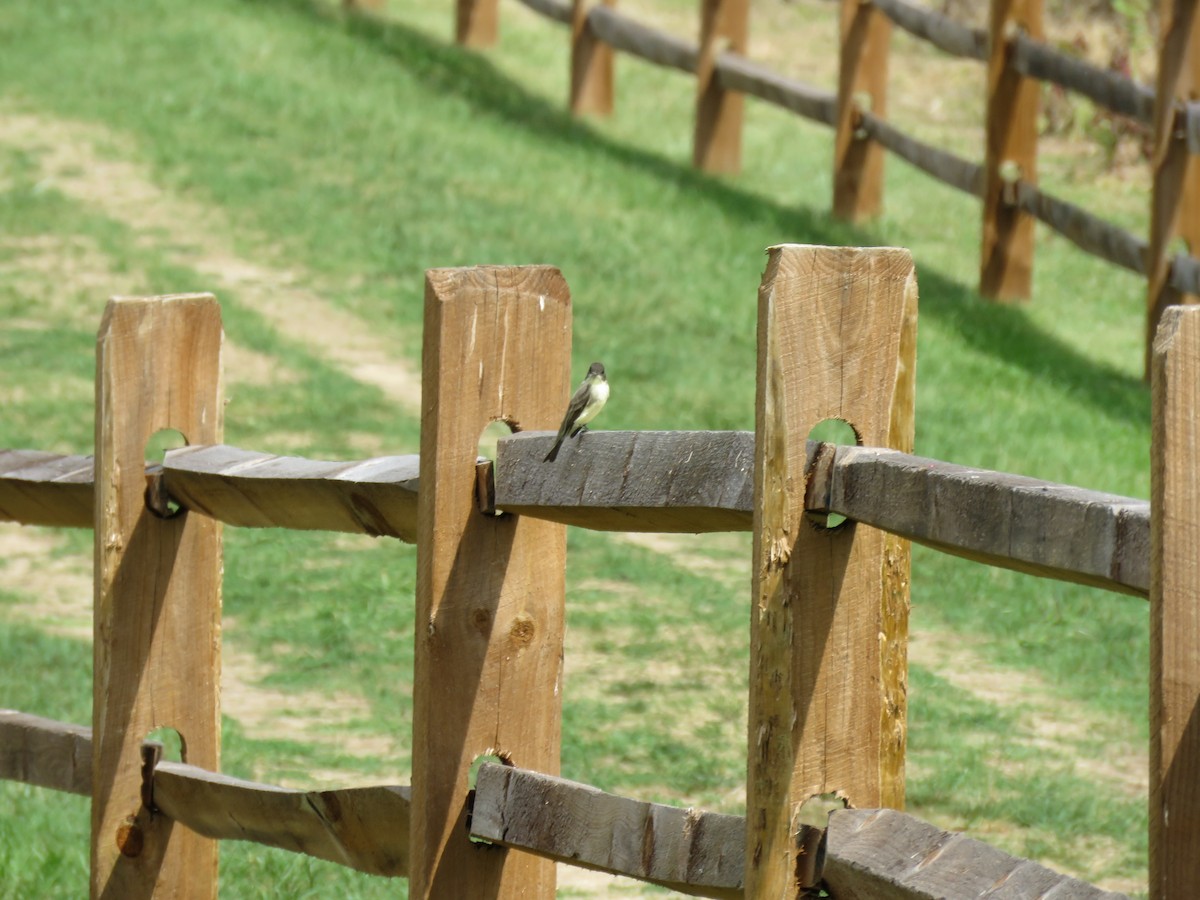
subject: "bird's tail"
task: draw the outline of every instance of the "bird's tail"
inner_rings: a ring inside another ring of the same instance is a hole
[[[545,462],[550,461],[554,461],[556,458],[563,442],[563,437],[559,436],[549,452],[543,460]]]

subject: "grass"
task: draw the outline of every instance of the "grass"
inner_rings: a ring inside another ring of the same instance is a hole
[[[151,0],[142,4],[10,1],[0,13],[0,253],[0,445],[83,452],[92,444],[92,345],[105,295],[218,289],[229,340],[267,362],[267,373],[231,377],[226,439],[242,447],[334,457],[416,451],[420,424],[377,385],[354,378],[319,346],[289,337],[258,303],[262,285],[214,281],[214,255],[295,276],[272,291],[310,290],[416,365],[420,353],[422,274],[429,267],[492,262],[555,263],[573,287],[577,379],[592,359],[604,360],[614,388],[601,428],[753,428],[755,297],[765,246],[783,241],[911,247],[921,283],[917,445],[921,454],[1142,497],[1149,496],[1149,396],[1141,380],[1141,283],[1040,233],[1033,304],[1000,308],[977,297],[978,207],[892,160],[883,218],[863,228],[830,219],[830,134],[754,102],[748,105],[744,174],[720,180],[690,170],[691,81],[621,58],[617,116],[583,123],[565,115],[566,33],[505,4],[501,46],[481,55],[449,45],[450,8],[396,3],[388,24],[340,20],[327,5],[291,0]],[[749,547],[744,537],[680,539],[673,557],[605,535],[571,532],[563,762],[565,775],[649,799],[739,811],[744,773]],[[225,767],[234,774],[301,784],[306,770],[349,770],[370,781],[408,768],[415,551],[398,545],[322,535],[228,531],[225,586],[229,642],[265,666],[255,686],[364,712],[283,734],[247,727],[236,701],[227,702]],[[972,671],[941,671],[913,645],[910,806],[916,812],[1073,871],[1126,887],[1145,881],[1145,800],[1120,795],[1083,763],[1105,757],[1105,748],[1050,741],[1031,727],[1025,707],[990,700],[967,688]],[[1026,674],[1061,708],[1141,747],[1146,743],[1147,608],[1140,601],[980,567],[917,549],[913,569],[914,627],[969,642],[977,665]],[[0,784],[0,896],[78,896],[86,879],[86,801]],[[0,600],[3,705],[81,722],[90,717],[86,643],[30,624],[31,583],[5,584]],[[226,896],[393,896],[398,886],[284,853],[231,844],[221,851]],[[121,183],[77,191],[70,167],[47,177],[44,160],[57,147],[78,152],[84,134],[100,157],[130,163],[180,209],[213,212],[181,225],[153,200],[138,213],[111,201]],[[66,565],[88,559],[90,534],[38,535]],[[378,764],[352,747],[378,735],[393,736],[397,748]],[[13,137],[15,116],[70,125]],[[809,1],[795,4],[795,27],[835,11]],[[1102,207],[1111,185],[1084,182],[1072,189]],[[1137,209],[1134,187],[1113,203]],[[769,8],[786,26],[790,7]]]

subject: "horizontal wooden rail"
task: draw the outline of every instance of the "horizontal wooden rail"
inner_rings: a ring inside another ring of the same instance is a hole
[[[961,24],[940,13],[900,0],[870,0],[874,5],[886,14],[893,23],[913,35],[930,43],[951,55],[983,61],[987,58],[988,37],[985,29],[971,28]]]
[[[668,806],[616,796],[587,785],[523,769],[486,763],[478,773],[469,822],[472,837],[527,851],[589,869],[627,876],[691,895],[724,898],[741,897],[744,867],[745,817]]]
[[[519,0],[526,6],[544,17],[565,25],[570,25],[572,20],[572,4],[561,0]]]
[[[410,789],[406,787],[380,786],[308,792],[245,781],[181,763],[158,761],[154,767],[149,796],[156,809],[206,837],[248,841],[333,861],[371,874],[395,876],[407,875]],[[92,729],[10,710],[0,710],[0,778],[84,796],[92,794]],[[143,747],[150,758],[156,757],[162,746],[148,741]]]
[[[822,486],[812,495],[811,510],[838,513],[948,553],[1002,567],[1146,597],[1149,587],[1149,502],[882,450],[839,446]],[[556,463],[542,462],[554,436],[548,432],[525,432],[499,441],[492,496],[498,509],[596,530],[691,533],[750,530],[752,521],[752,432],[591,432],[566,444]],[[171,498],[232,525],[347,531],[414,539],[417,457],[387,457],[355,463],[311,461],[219,446],[170,451],[162,471]],[[78,466],[88,457],[64,457],[61,465],[43,454],[37,463],[45,479],[26,476],[17,481],[21,500],[39,515],[37,523],[91,525],[62,518],[46,523],[47,497],[62,489],[56,472],[70,470],[73,490],[89,492],[79,508],[89,508],[91,486]],[[0,512],[12,508],[13,482],[0,472]]]
[[[1053,83],[1083,95],[1111,111],[1148,126],[1153,122],[1154,89],[1135,82],[1121,73],[1100,68],[1086,61],[1070,55],[1018,31],[1013,38],[1013,65],[1022,75],[1039,80]]]
[[[906,134],[887,121],[867,111],[861,110],[859,124],[867,136],[878,142],[893,153],[937,180],[977,198],[983,197],[983,166],[921,141]]]
[[[1026,182],[1019,182],[1015,185],[1017,205],[1087,252],[1135,273],[1146,275],[1147,241],[1073,204],[1047,193]]]
[[[714,65],[717,80],[721,87],[727,90],[735,90],[787,109],[805,118],[831,126],[835,123],[837,115],[835,93],[778,74],[737,54],[723,53],[717,56]]]
[[[486,764],[480,768],[469,822],[473,837],[591,869],[658,884],[695,897],[743,897],[745,826],[743,817],[661,805],[605,793],[595,787],[503,765]],[[1125,895],[1108,892],[956,833],[946,832],[904,813],[886,809],[839,809],[830,813],[823,848],[824,869],[813,868],[833,896],[919,900],[945,896],[982,896],[1002,884],[1005,897],[1059,896],[1076,900],[1117,900]]]
[[[0,521],[12,521],[24,524],[64,527],[92,527],[94,515],[94,459],[90,456],[70,456],[31,450],[0,450]]]
[[[696,72],[700,50],[696,44],[644,25],[608,6],[596,5],[588,12],[588,25],[599,39],[616,49],[658,65],[691,73]]]
[[[1054,897],[1073,900],[1125,900],[1125,895],[1104,890],[1053,871],[1031,861],[1010,856],[997,849],[958,833],[945,832],[914,817],[893,810],[845,809],[830,813],[823,873],[826,885],[832,897],[877,898],[889,900],[928,900],[935,897],[1006,897],[1017,898]]]
[[[377,786],[321,791],[301,791],[242,780],[181,763],[160,761],[154,770],[151,792],[154,808],[206,837],[225,840],[242,840],[328,860],[370,874],[397,877],[407,875],[411,789],[407,787]]]

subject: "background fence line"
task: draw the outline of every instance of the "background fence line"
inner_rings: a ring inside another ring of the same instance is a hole
[[[616,0],[519,0],[539,15],[572,27],[570,107],[574,113],[610,114],[616,93],[610,51],[619,50],[652,63],[697,75],[693,164],[709,172],[731,172],[740,166],[741,95],[753,96],[835,129],[832,211],[837,216],[856,221],[876,215],[883,203],[883,149],[892,151],[933,178],[982,199],[980,294],[1003,302],[1031,298],[1035,219],[1090,254],[1147,277],[1144,377],[1150,378],[1151,343],[1164,309],[1171,304],[1200,302],[1200,261],[1192,255],[1200,246],[1200,122],[1193,95],[1200,86],[1200,20],[1196,0],[1163,0],[1156,85],[1154,89],[1060,51],[1042,40],[1042,0],[991,0],[987,29],[971,28],[937,12],[903,0],[841,0],[838,90],[830,91],[787,78],[745,58],[748,5],[744,0],[701,0],[697,43],[650,28],[615,10]],[[1081,94],[1111,113],[1152,129],[1153,186],[1146,239],[1037,188],[1039,86],[1042,82]],[[924,142],[886,123],[888,44],[892,24],[952,55],[985,63],[987,88],[983,114],[986,153],[981,165]],[[457,0],[456,36],[463,45],[486,48],[497,40],[498,0]],[[581,101],[584,96],[604,98],[603,102]],[[1182,238],[1186,252],[1172,249]]]
[[[774,247],[759,297],[759,375],[755,433],[592,433],[566,447],[556,466],[540,463],[568,388],[570,300],[560,274],[545,266],[439,270],[428,276],[422,455],[343,463],[281,458],[211,443],[169,453],[160,470],[140,464],[146,439],[165,423],[201,440],[220,439],[211,353],[174,353],[182,341],[220,348],[216,303],[209,295],[111,300],[101,329],[96,460],[27,451],[0,451],[0,519],[95,529],[97,554],[95,722],[92,730],[10,711],[0,713],[0,776],[93,797],[92,896],[215,895],[216,839],[242,839],[313,855],[369,872],[410,878],[416,896],[554,896],[554,858],[660,883],[703,896],[794,896],[821,880],[855,897],[977,896],[980,871],[1034,891],[1056,884],[1080,897],[1116,896],[879,807],[903,805],[908,537],[976,559],[1149,597],[1152,617],[1151,897],[1194,897],[1200,889],[1197,840],[1200,683],[1200,561],[1193,537],[1200,524],[1194,421],[1200,406],[1200,308],[1171,308],[1154,352],[1153,503],[911,457],[916,285],[907,251]],[[566,522],[608,530],[753,530],[756,540],[747,817],[731,817],[634,801],[556,778],[564,559],[562,537]],[[206,715],[219,671],[219,640],[193,637],[219,621],[219,521],[251,526],[330,528],[417,540],[419,573],[414,733],[413,785],[301,792],[227,777],[219,769],[219,720]],[[498,417],[536,429],[500,441],[495,468],[480,480],[475,446],[482,423]],[[846,416],[871,447],[807,442],[807,428],[828,416]],[[144,737],[158,727],[175,727],[184,738],[184,762],[168,764]],[[180,505],[167,519],[145,499],[159,493]],[[486,755],[499,761],[483,767],[472,791],[465,769]],[[813,524],[832,510],[852,517],[840,528]],[[523,852],[490,851],[470,842],[468,833]],[[156,374],[155,402],[141,402],[147,370]],[[825,280],[853,286],[851,291],[820,290]],[[865,398],[860,409],[839,406],[845,396]],[[464,354],[486,354],[484,364],[463,365]],[[817,377],[793,385],[787,372]],[[814,865],[823,840],[826,869]]]

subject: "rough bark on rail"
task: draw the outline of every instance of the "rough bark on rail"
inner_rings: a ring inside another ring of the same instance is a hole
[[[986,30],[963,25],[940,13],[916,6],[903,0],[871,0],[875,6],[882,10],[892,22],[911,34],[928,42],[951,55],[982,61],[987,57],[988,36]]]

